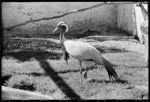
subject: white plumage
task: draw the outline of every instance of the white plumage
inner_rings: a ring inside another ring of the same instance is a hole
[[[102,57],[98,57],[101,56],[101,55],[97,49],[91,45],[88,44],[83,42],[77,41],[66,40],[64,43],[64,47],[65,47],[67,52],[72,56],[77,59],[81,61],[83,61],[87,59],[92,59],[96,61],[97,60]]]
[[[112,64],[104,58],[100,52],[93,46],[84,42],[78,41],[66,40],[65,36],[64,35],[68,30],[68,26],[63,22],[59,22],[56,28],[53,32],[58,31],[60,31],[60,42],[64,50],[65,55],[65,59],[68,64],[68,62],[67,61],[69,56],[71,56],[78,60],[79,60],[80,64],[80,73],[81,75],[80,82],[82,85],[82,62],[87,62],[85,63],[89,62],[94,64],[95,63],[99,65],[103,65],[106,69],[108,73],[110,81],[112,78],[113,80],[112,76],[117,80],[119,81],[120,80],[117,74],[113,68]]]

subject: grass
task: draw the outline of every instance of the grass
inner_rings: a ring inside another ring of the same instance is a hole
[[[144,46],[122,32],[113,31],[113,32],[108,31],[103,34],[105,35],[98,36],[98,31],[86,31],[85,34],[77,35],[73,35],[75,41],[78,37],[78,40],[84,41],[95,46],[99,51],[101,51],[104,57],[114,64],[114,68],[120,77],[125,82],[113,82],[109,81],[108,75],[104,67],[100,65],[96,65],[96,66],[90,69],[88,66],[84,65],[84,71],[88,70],[87,74],[88,78],[83,80],[83,84],[84,85],[80,86],[80,82],[79,63],[78,61],[72,58],[69,59],[69,64],[67,65],[63,58],[63,54],[59,43],[58,38],[53,37],[49,39],[43,38],[44,39],[34,38],[11,38],[9,39],[5,38],[3,45],[5,46],[3,55],[2,60],[2,73],[3,85],[10,87],[33,91],[38,92],[49,95],[56,99],[89,99],[148,99],[148,90],[143,90],[142,86],[148,87],[148,69],[145,65],[143,52]]]

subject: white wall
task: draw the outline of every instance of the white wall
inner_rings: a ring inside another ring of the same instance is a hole
[[[137,34],[139,38],[141,43],[143,43],[143,41],[142,34],[140,29],[140,25],[144,20],[144,18],[141,11],[141,8],[136,6],[136,4],[119,4],[117,7],[117,27],[118,29],[122,29],[130,33],[131,34],[137,35],[135,34]],[[147,11],[147,6],[148,6],[147,4],[143,4],[143,5]]]
[[[117,7],[117,27],[118,29],[122,29],[128,32],[128,33],[135,34],[136,34],[136,24],[135,19],[136,21],[135,17],[134,8],[134,4],[118,4]]]
[[[138,34],[140,37],[141,35],[139,28],[140,23],[143,21],[143,17],[139,7],[134,8],[134,4],[116,4],[118,5],[112,4],[108,4],[110,5],[105,5],[89,10],[82,12],[71,14],[61,18],[49,20],[41,21],[24,25],[11,30],[10,32],[8,31],[5,33],[18,34],[37,34],[35,35],[42,34],[51,34],[53,30],[56,26],[59,21],[64,21],[68,24],[69,28],[69,31],[79,30],[79,31],[90,28],[94,28],[99,30],[102,27],[108,26],[114,28],[122,29],[132,34]],[[27,21],[31,19],[37,19],[45,17],[51,17],[60,15],[70,11],[88,7],[101,3],[99,2],[33,2],[27,3],[23,2],[17,3],[13,2],[3,2],[2,5],[2,23],[4,27],[7,27],[22,23]],[[146,6],[148,5],[143,5]]]
[[[14,32],[15,34],[19,33],[26,34],[47,34],[52,33],[53,30],[56,26],[59,21],[65,21],[68,25],[71,31],[72,30],[79,30],[83,29],[92,28],[100,29],[100,27],[106,26],[110,26],[114,28],[116,28],[116,5],[104,5],[93,9],[82,12],[76,13],[60,18],[51,20],[47,20],[33,23],[30,23],[16,28],[12,30],[11,31],[12,35]],[[6,27],[7,27],[22,23],[31,19],[36,19],[44,17],[50,17],[59,15],[70,11],[88,7],[92,6],[101,2],[52,2],[26,3],[21,3],[23,2],[17,3],[12,3],[6,2],[8,3],[2,3],[2,16],[3,26]]]

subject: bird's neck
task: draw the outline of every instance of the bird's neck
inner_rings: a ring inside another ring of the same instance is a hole
[[[63,44],[66,39],[64,35],[66,33],[62,32],[60,34],[60,40],[61,46]]]
[[[144,7],[143,5],[140,6],[142,14],[144,18],[144,20],[148,19],[148,13]]]

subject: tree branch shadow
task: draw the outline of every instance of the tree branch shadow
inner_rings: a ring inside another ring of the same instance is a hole
[[[73,99],[81,99],[79,95],[76,94],[72,88],[68,86],[65,82],[58,74],[52,67],[45,59],[46,58],[41,58],[41,57],[38,59],[39,63],[45,72],[55,83],[59,88],[68,98]]]
[[[47,59],[59,59],[61,57],[58,53],[46,51],[45,52],[41,51],[36,51],[38,52],[32,51],[21,51],[17,52],[13,52],[5,54],[2,55],[6,57],[7,56],[11,57],[10,56],[15,58],[19,60],[20,61],[26,61],[32,58],[35,58],[39,63],[41,67],[45,72],[54,82],[58,87],[66,96],[67,97],[71,99],[81,99],[79,95],[77,95],[71,87],[70,88],[60,76],[59,78],[58,72],[55,71],[52,67],[46,60]],[[36,76],[38,76],[42,74],[33,73],[29,73]]]

